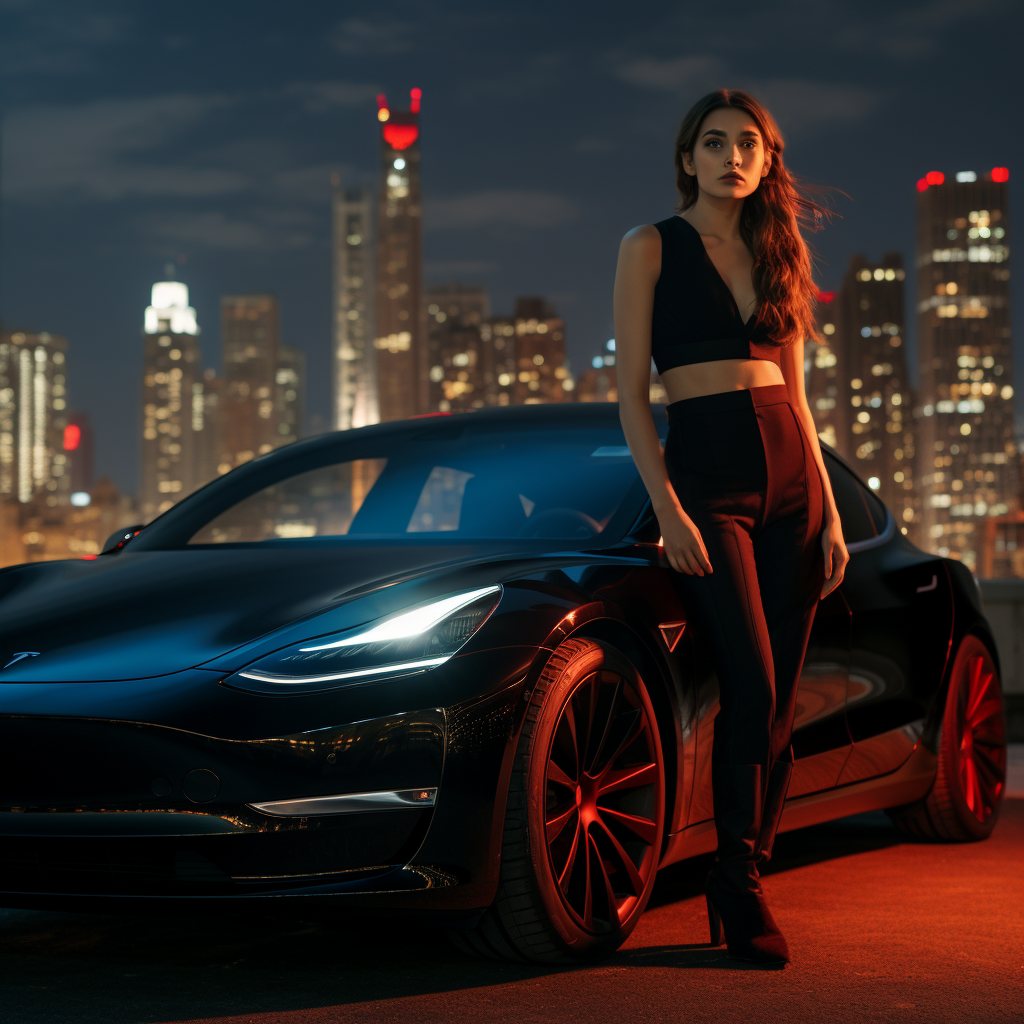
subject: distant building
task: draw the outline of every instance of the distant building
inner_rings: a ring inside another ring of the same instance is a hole
[[[489,317],[489,300],[484,287],[449,284],[428,288],[424,294],[427,350],[429,367],[429,411],[462,411],[494,404],[496,377],[492,344],[482,341],[481,326]]]
[[[374,264],[371,198],[367,189],[342,187],[339,176],[333,178],[333,229],[332,304],[334,359],[333,428],[347,429],[379,422],[377,371],[377,351],[374,347]]]
[[[1009,292],[1010,264],[1007,169],[995,168],[988,173],[962,172],[948,179],[940,172],[931,172],[918,183],[917,216],[919,403],[915,408],[918,418],[918,487],[922,501],[920,542],[943,556],[958,557],[975,570],[988,517],[1005,517],[1019,509],[1018,467],[1013,431],[1013,402]]]
[[[67,341],[62,336],[41,332],[16,331],[0,333],[0,499],[12,498],[24,504],[40,497],[50,507],[67,503],[70,490],[70,475],[64,445],[64,430],[67,424]]]
[[[819,348],[813,355],[811,377],[818,373],[818,363],[826,364],[825,374],[837,369],[836,376],[825,376],[826,394],[808,394],[812,409],[835,427],[836,440],[830,443],[856,466],[864,479],[892,510],[905,534],[911,531],[916,520],[919,499],[914,484],[915,446],[914,401],[905,356],[904,271],[900,254],[889,252],[878,262],[871,262],[861,255],[853,256],[834,300],[825,309],[829,320],[822,325],[832,354],[825,359],[826,348]]]
[[[378,118],[381,129],[381,170],[376,245],[375,347],[377,356],[377,383],[380,421],[390,421],[429,411],[429,369],[422,316],[422,226],[420,184],[419,120],[420,90],[413,89],[409,111],[392,110],[383,95],[378,97]]]
[[[573,394],[576,402],[618,402],[617,374],[615,367],[616,360],[614,340],[607,342],[607,351],[602,355],[593,357],[591,367],[583,371],[579,376]]]
[[[70,475],[69,489],[72,496],[87,494],[91,490],[94,480],[94,460],[95,456],[94,435],[89,414],[83,411],[75,411],[69,416],[67,425],[64,430],[63,446],[68,462],[67,470]]]
[[[836,320],[835,293],[820,294],[816,309],[816,323],[824,341],[808,340],[805,344],[805,391],[819,437],[845,457],[850,457],[850,407],[848,397],[848,376],[845,366],[845,352],[840,343],[842,336],[837,334]]]
[[[190,306],[187,285],[177,281],[164,281],[153,284],[151,305],[145,310],[144,327],[141,469],[138,513],[146,523],[192,491],[199,482],[199,435],[203,421],[196,418],[196,411],[202,409],[202,375],[195,308]]]
[[[510,405],[572,401],[575,384],[566,355],[565,322],[547,301],[539,297],[519,297],[511,317],[492,317],[482,328],[482,339],[493,346],[496,381],[496,401],[487,404]]]
[[[267,294],[224,295],[221,300],[222,359],[224,382],[220,402],[220,444],[224,461],[236,466],[274,449],[280,444],[275,425],[276,385],[279,342],[279,305],[275,296]]]
[[[277,446],[288,444],[302,437],[305,411],[305,353],[298,347],[286,344],[280,344],[275,383]]]

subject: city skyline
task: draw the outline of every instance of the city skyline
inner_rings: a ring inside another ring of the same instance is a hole
[[[725,27],[719,15],[653,3],[638,18],[577,19],[570,10],[524,6],[502,13],[453,2],[429,14],[412,6],[310,4],[283,23],[266,4],[254,3],[241,23],[222,9],[180,4],[173,26],[151,9],[112,0],[80,5],[44,0],[51,17],[35,17],[32,5],[0,10],[0,45],[13,47],[0,72],[5,86],[1,313],[6,325],[65,335],[76,353],[71,402],[94,412],[97,471],[133,491],[138,442],[131,394],[141,368],[136,319],[165,261],[175,259],[205,329],[198,339],[206,365],[219,369],[218,304],[222,294],[275,292],[282,306],[282,339],[305,350],[312,365],[325,366],[331,347],[329,179],[335,170],[352,186],[375,185],[380,149],[374,97],[382,92],[401,100],[414,85],[423,89],[424,284],[460,281],[486,287],[496,310],[511,310],[517,295],[546,295],[570,325],[568,357],[579,371],[611,336],[611,287],[619,238],[632,226],[664,217],[675,203],[671,148],[681,114],[702,91],[722,85],[749,88],[776,115],[787,141],[786,163],[804,179],[832,186],[840,218],[810,239],[820,255],[818,284],[836,291],[851,253],[901,252],[914,290],[912,189],[923,173],[1019,167],[1021,144],[990,97],[1012,95],[1013,53],[1024,11],[1003,1],[876,10],[846,3],[830,15],[828,31],[794,4],[738,4]],[[965,31],[976,24],[986,33],[986,75],[953,74]],[[330,424],[332,381],[323,373],[309,383],[308,413]],[[917,324],[908,322],[908,352],[914,353]],[[541,12],[547,28],[541,41],[532,26]],[[1011,285],[1019,309],[1024,284]]]

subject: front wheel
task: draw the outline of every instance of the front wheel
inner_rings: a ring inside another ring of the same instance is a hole
[[[626,940],[645,908],[654,884],[664,831],[665,780],[663,755],[653,706],[639,673],[623,654],[597,640],[573,638],[564,642],[551,656],[534,691],[515,756],[506,809],[498,899],[474,930],[452,934],[459,947],[489,956],[524,961],[573,963],[608,956]]]
[[[920,803],[889,811],[893,821],[902,831],[920,838],[944,841],[968,841],[986,838],[994,828],[1005,785],[1006,743],[1003,701],[999,678],[990,651],[978,636],[969,633],[960,644],[952,669],[940,735],[936,778],[931,793]]]

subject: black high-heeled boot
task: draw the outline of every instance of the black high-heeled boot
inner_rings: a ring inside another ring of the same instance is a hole
[[[779,966],[790,962],[788,946],[765,902],[756,865],[756,850],[762,815],[761,765],[712,764],[712,787],[718,843],[717,862],[706,880],[705,889],[712,945],[721,945],[723,925],[729,958],[743,962]]]
[[[755,848],[755,859],[759,872],[763,865],[770,861],[773,844],[780,822],[793,770],[793,762],[777,760],[773,765],[769,774],[762,811],[761,823]]]

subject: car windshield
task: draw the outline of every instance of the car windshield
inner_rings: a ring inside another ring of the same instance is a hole
[[[544,425],[547,429],[519,429],[485,423],[475,426],[392,434],[339,444],[335,458],[320,451],[317,465],[309,466],[309,458],[297,460],[289,475],[285,460],[278,460],[271,479],[263,483],[255,472],[247,494],[231,487],[231,501],[216,502],[215,485],[189,500],[202,502],[211,512],[178,540],[192,546],[243,544],[286,544],[316,538],[364,540],[493,539],[538,538],[584,541],[601,536],[629,496],[635,505],[639,477],[620,427],[610,425],[586,426]]]

